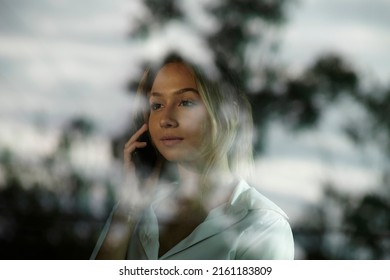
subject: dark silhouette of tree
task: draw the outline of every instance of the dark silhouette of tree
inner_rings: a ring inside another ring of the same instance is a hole
[[[299,245],[303,247],[306,259],[390,259],[390,221],[389,216],[390,204],[390,200],[388,196],[375,193],[364,194],[356,196],[352,196],[342,192],[334,185],[327,185],[324,192],[324,196],[320,204],[311,207],[309,214],[302,218],[302,221],[295,225],[295,231]]]
[[[347,209],[345,217],[345,222],[348,228],[349,236],[349,244],[350,248],[355,248],[354,252],[359,250],[357,249],[363,249],[366,256],[372,259],[386,259],[390,258],[390,221],[389,217],[390,209],[390,203],[389,199],[385,197],[381,197],[376,194],[368,194],[359,199],[357,206],[351,209]]]
[[[96,215],[88,202],[91,190],[95,183],[70,165],[68,155],[75,137],[87,137],[93,131],[91,122],[82,118],[73,119],[65,126],[56,151],[40,162],[33,165],[16,158],[8,151],[3,151],[0,155],[0,166],[5,178],[0,184],[0,259],[88,259],[91,253],[98,235],[105,220],[105,214],[113,207],[113,196],[108,192],[105,203],[106,212],[101,215]],[[103,182],[108,190],[112,189],[110,182]]]

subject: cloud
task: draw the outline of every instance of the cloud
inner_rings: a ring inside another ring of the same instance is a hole
[[[390,77],[390,69],[386,62],[390,60],[389,48],[390,50],[390,39],[388,35],[390,31],[390,19],[387,15],[390,11],[390,2],[382,0],[371,1],[365,0],[354,1],[350,0],[334,1],[321,1],[305,0],[295,10],[291,12],[290,21],[286,26],[283,42],[282,56],[284,61],[290,62],[292,71],[303,68],[319,55],[330,51],[337,52],[349,59],[365,74],[373,73],[382,81],[388,81]]]
[[[307,202],[315,203],[322,197],[324,184],[327,183],[333,183],[335,187],[354,196],[375,190],[379,184],[380,175],[380,171],[350,165],[329,163],[325,162],[318,158],[302,158],[285,156],[281,157],[268,156],[260,159],[256,162],[256,170],[257,178],[252,179],[263,190],[274,192],[290,197],[299,197]]]
[[[73,117],[83,115],[92,119],[106,132],[115,130],[117,124],[123,125],[123,121],[117,121],[120,117],[124,118],[130,106],[125,87],[128,78],[139,74],[136,53],[130,46],[130,41],[126,34],[129,14],[139,12],[142,6],[139,0],[129,1],[122,0],[110,1],[58,1],[40,0],[33,3],[31,1],[3,2],[0,20],[3,24],[0,30],[0,117],[4,120],[23,122],[34,126],[35,119],[44,117],[48,126],[59,125]]]

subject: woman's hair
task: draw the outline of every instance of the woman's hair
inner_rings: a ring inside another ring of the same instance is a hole
[[[169,63],[182,63],[192,70],[194,74],[199,93],[209,114],[211,129],[212,129],[209,141],[205,144],[201,152],[206,160],[205,175],[217,164],[227,156],[228,164],[231,171],[236,175],[242,177],[248,176],[253,164],[252,146],[253,134],[253,124],[251,107],[245,95],[238,85],[238,81],[223,63],[217,63],[219,73],[218,78],[214,75],[215,78],[209,78],[201,68],[185,60],[177,55],[170,55],[161,64],[156,67],[151,67],[146,70],[140,82],[137,93],[139,100],[144,100],[140,104],[145,104],[142,110],[143,118],[143,122],[148,122],[149,108],[146,104],[145,100],[152,87],[153,83],[158,71],[165,65]]]

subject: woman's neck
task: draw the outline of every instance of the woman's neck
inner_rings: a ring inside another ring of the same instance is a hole
[[[208,212],[212,209],[228,201],[238,181],[233,175],[226,164],[222,164],[209,170],[205,175],[204,171],[196,168],[192,168],[187,165],[182,165],[178,164],[178,172],[180,180],[180,188],[178,194],[181,198],[198,201],[201,207]]]

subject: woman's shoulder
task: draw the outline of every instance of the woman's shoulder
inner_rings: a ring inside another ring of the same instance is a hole
[[[294,244],[293,237],[287,214],[276,204],[264,195],[259,192],[258,189],[248,184],[246,181],[242,180],[237,187],[234,194],[232,202],[232,208],[244,210],[246,214],[242,219],[239,225],[241,230],[235,258],[240,259],[293,259],[294,255]]]
[[[270,215],[274,214],[275,215],[283,218],[288,220],[288,216],[279,206],[264,195],[256,188],[251,185],[245,180],[240,180],[233,194],[230,202],[232,207],[236,208],[240,208],[244,209],[248,211],[253,211],[258,213],[262,213],[266,212]]]

